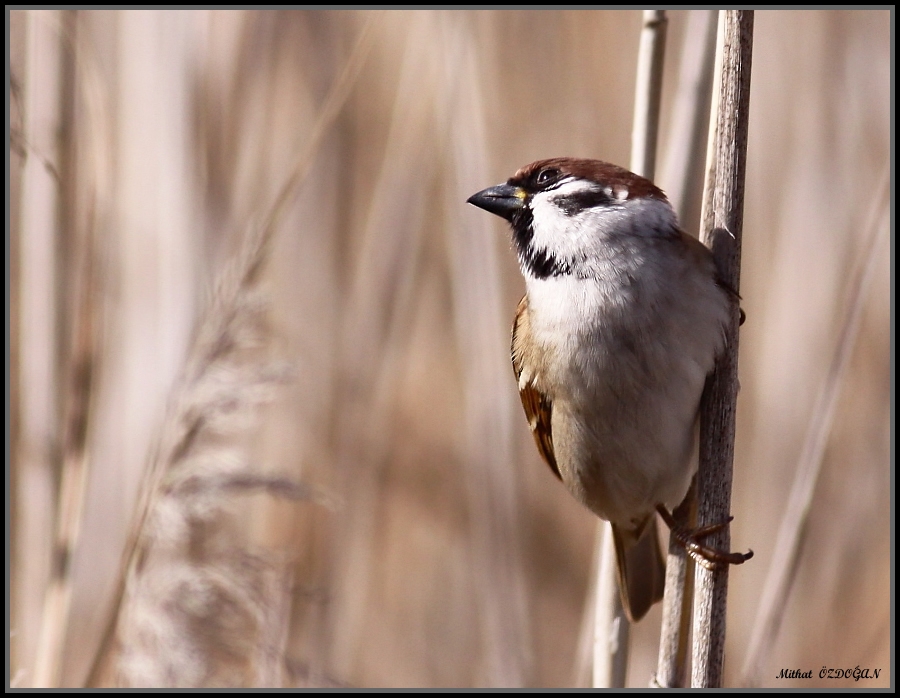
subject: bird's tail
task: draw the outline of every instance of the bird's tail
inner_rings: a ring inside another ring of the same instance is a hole
[[[636,529],[629,530],[613,524],[612,529],[618,565],[618,582],[623,606],[630,621],[637,622],[645,615],[652,605],[663,598],[665,579],[665,561],[660,550],[656,523],[652,515]]]

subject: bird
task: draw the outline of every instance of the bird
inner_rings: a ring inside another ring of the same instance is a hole
[[[536,161],[520,169],[504,183],[476,192],[466,202],[508,220],[526,291],[517,308],[512,330],[511,359],[523,408],[540,455],[574,498],[611,525],[616,553],[620,596],[628,619],[636,623],[664,595],[665,563],[660,550],[655,513],[669,511],[683,501],[696,469],[695,448],[700,401],[705,382],[726,344],[726,331],[735,316],[736,293],[720,279],[710,249],[681,229],[675,212],[662,190],[649,180],[619,166],[599,160],[564,157]]]

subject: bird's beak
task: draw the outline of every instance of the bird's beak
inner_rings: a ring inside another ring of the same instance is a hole
[[[504,183],[481,191],[471,196],[467,202],[506,219],[510,220],[514,214],[524,206],[527,193],[520,187]]]

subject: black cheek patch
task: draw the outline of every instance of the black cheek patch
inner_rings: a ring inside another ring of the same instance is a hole
[[[564,214],[571,217],[584,210],[599,206],[609,205],[613,200],[608,194],[601,190],[585,190],[576,193],[555,197],[552,201]]]
[[[532,247],[527,250],[520,253],[520,257],[523,263],[536,278],[545,279],[549,277],[562,275],[570,273],[570,266],[565,262],[561,262],[553,255],[548,253],[544,250],[537,250]]]

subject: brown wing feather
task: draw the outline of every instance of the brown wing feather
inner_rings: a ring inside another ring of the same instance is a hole
[[[556,461],[553,446],[551,425],[552,409],[552,401],[535,387],[532,381],[520,387],[520,396],[527,419],[539,452],[556,476],[562,480]],[[523,357],[517,347],[517,337],[521,339],[530,329],[527,316],[527,297],[523,297],[518,306],[512,330],[511,358],[515,377],[518,385],[523,369]]]

